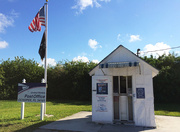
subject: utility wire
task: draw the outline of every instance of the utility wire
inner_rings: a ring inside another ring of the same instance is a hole
[[[174,47],[165,49],[158,50],[150,51],[142,52],[144,53],[153,52],[166,50],[173,49],[180,48],[180,46],[176,46],[178,47]]]

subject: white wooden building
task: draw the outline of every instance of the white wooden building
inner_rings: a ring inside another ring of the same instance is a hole
[[[121,45],[118,47],[106,57],[94,68],[89,72],[89,75],[92,76],[92,121],[96,122],[111,123],[119,122],[122,123],[132,123],[137,126],[156,127],[155,121],[154,110],[154,104],[153,83],[152,78],[157,75],[159,71],[140,58],[135,54],[123,46]]]

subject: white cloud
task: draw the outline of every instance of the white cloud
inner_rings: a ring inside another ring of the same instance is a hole
[[[141,51],[140,53],[147,56],[151,55],[156,56],[156,55],[160,56],[164,54],[168,55],[171,47],[169,45],[165,44],[163,43],[165,42],[158,42],[154,45],[150,44],[148,44],[144,47],[144,51]],[[150,51],[156,51],[154,52],[148,52]],[[166,49],[168,50],[163,50]]]
[[[50,66],[56,66],[57,63],[56,63],[55,59],[51,58],[47,58],[47,65]],[[42,64],[44,68],[44,64],[45,60],[44,58],[42,63],[42,60],[39,65],[42,66]]]
[[[102,6],[96,1],[98,0],[94,0],[95,5],[97,8],[100,7]]]
[[[19,15],[19,13],[18,13],[13,9],[10,13],[10,15],[7,15],[0,13],[0,33],[4,33],[5,32],[5,28],[10,27],[8,26],[13,26],[14,20],[15,17],[16,19]]]
[[[11,18],[15,18],[19,17],[19,13],[18,13],[13,9],[10,14],[11,14]]]
[[[87,57],[83,56],[79,56],[74,58],[73,57],[73,61],[80,61],[85,62],[89,62],[89,59]]]
[[[79,57],[75,57],[74,56],[73,61],[80,61],[85,62],[89,62],[89,59],[87,57],[83,56],[77,56]],[[97,59],[93,59],[92,62],[96,63],[100,63],[99,62]]]
[[[0,49],[6,48],[8,45],[9,44],[5,41],[0,41]]]
[[[86,56],[88,54],[84,52],[83,52],[78,55],[80,56]]]
[[[88,44],[92,49],[96,50],[98,47],[98,43],[95,39],[93,40],[94,39],[89,39]],[[101,44],[99,47],[100,48],[102,48]]]
[[[103,2],[107,2],[105,3],[112,1],[110,0],[76,0],[76,5],[71,8],[73,9],[77,9],[80,11],[76,12],[77,14],[82,13],[83,13],[83,9],[84,11],[87,7],[91,6],[89,7],[93,7],[95,4],[95,7],[99,8],[97,7],[101,7],[101,6],[98,1]]]
[[[8,16],[7,16],[1,13],[0,14],[0,33],[4,33],[5,32],[5,28],[10,27],[8,26],[13,26],[14,20],[15,17],[19,17],[17,16],[20,14],[16,13],[13,9],[10,14],[12,15]],[[0,49],[5,48],[9,45],[8,44],[6,41],[0,41]]]
[[[140,40],[142,39],[138,38],[141,36],[140,35],[131,35],[130,38],[129,42],[141,41]]]
[[[94,39],[89,39],[88,44],[92,49],[96,50],[97,48],[98,43],[95,39],[93,40]]]
[[[13,18],[5,15],[1,13],[0,14],[0,33],[2,33],[6,30],[4,29],[8,27],[8,26],[12,26],[14,22]]]
[[[47,64],[51,66],[56,66],[56,62],[55,59],[51,58],[48,58],[47,60]]]
[[[121,40],[120,39],[121,34],[119,34],[118,33],[117,40]]]
[[[96,63],[100,63],[99,62],[98,60],[94,60],[93,58],[92,62]]]

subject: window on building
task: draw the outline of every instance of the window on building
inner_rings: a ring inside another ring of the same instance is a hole
[[[124,76],[120,76],[120,93],[126,93],[126,77]]]

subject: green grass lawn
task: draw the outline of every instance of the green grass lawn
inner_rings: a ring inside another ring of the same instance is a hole
[[[161,115],[172,116],[176,116],[180,117],[180,104],[170,104],[166,103],[168,104],[155,104],[155,115]]]
[[[73,101],[55,101],[47,102],[47,112],[45,113],[50,114],[55,116],[52,117],[45,117],[43,121],[41,121],[39,116],[36,115],[40,115],[40,110],[41,104],[39,103],[25,103],[25,111],[24,120],[20,120],[21,110],[21,103],[20,103],[16,101],[0,101],[0,132],[19,131],[32,131],[37,128],[48,123],[52,122],[65,117],[81,111],[91,111],[91,105],[89,102]]]
[[[25,103],[25,116],[24,120],[20,120],[21,110],[21,103],[20,103],[16,101],[4,101],[0,100],[0,132],[19,131],[32,131],[43,125],[50,123],[57,120],[73,114],[82,111],[91,111],[91,104],[90,102],[76,101],[48,101],[47,104],[47,112],[45,113],[50,114],[55,116],[52,117],[47,117],[42,121],[41,121],[39,116],[36,115],[40,115],[40,110],[41,104],[39,103]],[[155,104],[155,114],[158,115],[179,116],[180,116],[180,105],[174,104]]]

